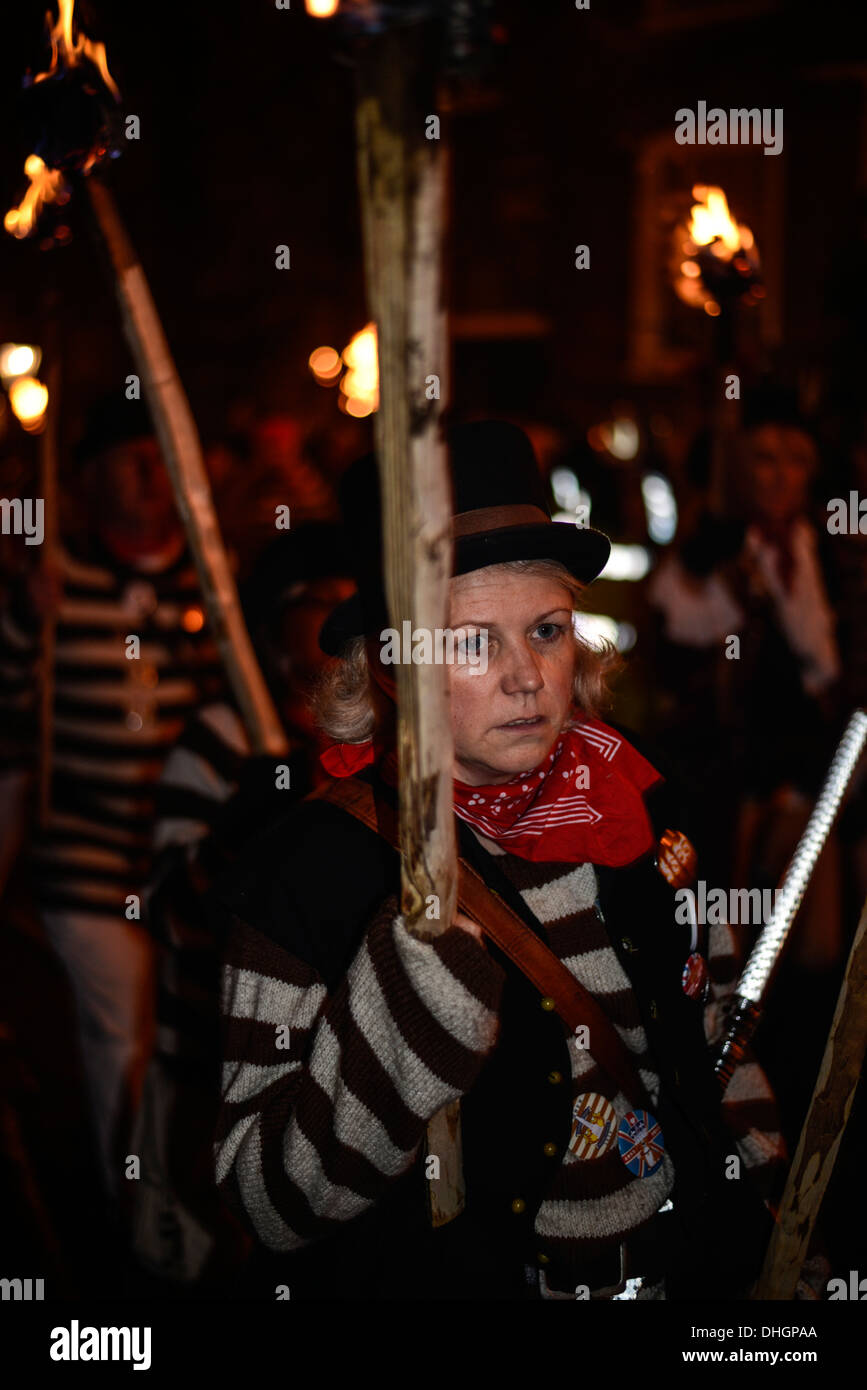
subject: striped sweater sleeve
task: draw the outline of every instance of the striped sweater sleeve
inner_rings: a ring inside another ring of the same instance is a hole
[[[215,1147],[216,1178],[219,1186],[265,1246],[276,1251],[296,1250],[334,1232],[377,1203],[389,1184],[412,1165],[428,1121],[441,1107],[470,1090],[496,1040],[504,973],[475,939],[455,926],[430,943],[408,934],[393,897],[377,912],[345,977],[330,994],[316,971],[243,923],[231,933],[223,975],[223,1084]]]
[[[770,1195],[781,1179],[788,1159],[776,1098],[766,1075],[751,1049],[747,1049],[743,1060],[736,1069],[724,1095],[722,1111],[741,1158],[764,1195]],[[730,1008],[734,1001],[739,970],[739,956],[731,927],[726,924],[710,925],[708,954],[710,983],[710,996],[705,1008],[704,1027],[709,1045],[714,1048],[723,1041]]]
[[[169,754],[155,789],[155,820],[152,843],[156,853],[174,845],[190,846],[192,852],[211,832],[221,810],[236,792],[243,763],[252,752],[241,718],[232,707],[223,702],[202,707],[188,724]]]

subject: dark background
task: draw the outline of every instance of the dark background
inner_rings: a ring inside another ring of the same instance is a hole
[[[454,404],[528,415],[586,427],[622,393],[664,404],[675,417],[687,404],[690,374],[630,363],[630,301],[638,274],[638,165],[647,142],[666,138],[675,157],[674,112],[683,105],[784,107],[784,153],[766,158],[756,146],[739,150],[726,185],[734,212],[761,234],[761,189],[781,173],[783,244],[760,246],[775,285],[773,360],[804,371],[829,367],[842,328],[859,325],[864,301],[863,228],[856,199],[867,164],[864,45],[859,8],[842,5],[617,3],[584,11],[561,3],[499,3],[487,74],[453,91],[443,129],[453,151],[452,306],[455,340]],[[334,394],[316,386],[305,366],[310,350],[322,342],[342,348],[365,320],[354,162],[353,79],[334,24],[268,4],[188,6],[155,1],[144,7],[78,5],[76,13],[92,36],[104,38],[124,109],[141,117],[141,139],[126,146],[110,173],[204,435],[220,436],[233,398],[253,399],[262,410],[335,411]],[[69,208],[72,243],[47,253],[4,235],[0,241],[3,337],[40,342],[40,295],[48,280],[61,291],[66,344],[64,429],[74,436],[88,400],[116,386],[128,363],[110,288],[86,232],[83,208]],[[45,67],[42,3],[8,7],[0,63],[0,187],[6,207],[17,201],[25,183],[17,106],[21,73]],[[674,305],[680,337],[694,340],[682,366],[699,366],[709,325],[691,310]],[[683,189],[719,161],[720,149],[694,147],[684,168]],[[292,270],[275,271],[274,247],[291,246]],[[575,271],[573,247],[591,246],[591,270]],[[515,336],[506,315],[531,316]],[[738,185],[756,190],[752,205],[736,196]]]
[[[733,213],[757,233],[768,293],[759,307],[740,316],[738,352],[745,380],[770,371],[796,388],[803,408],[823,423],[819,499],[847,494],[846,442],[859,430],[863,412],[867,149],[867,59],[860,6],[714,0],[601,3],[505,3],[494,6],[495,30],[483,73],[443,90],[438,106],[451,159],[449,274],[455,409],[469,414],[506,414],[531,428],[545,464],[546,439],[587,454],[586,431],[621,413],[641,424],[641,454],[632,462],[603,459],[592,519],[617,540],[647,542],[628,497],[643,468],[658,467],[678,485],[695,432],[705,423],[714,345],[711,321],[676,301],[667,273],[669,237],[696,180],[725,186]],[[244,5],[109,4],[75,9],[88,34],[104,40],[124,111],[141,117],[141,140],[127,143],[108,175],[144,266],[206,445],[224,440],[241,416],[290,415],[306,431],[347,431],[334,391],[316,385],[306,363],[320,343],[341,350],[366,321],[355,166],[354,74],[336,26],[262,0]],[[69,245],[48,250],[0,233],[0,340],[44,343],[51,290],[62,339],[61,477],[68,494],[76,489],[72,450],[92,401],[122,387],[133,366],[122,335],[111,284],[90,233],[83,199],[68,205]],[[19,95],[22,73],[46,67],[42,0],[22,0],[4,13],[0,71],[0,197],[4,210],[19,201],[25,186]],[[674,141],[675,111],[703,100],[711,105],[784,108],[784,152],[772,158],[757,147],[685,149]],[[863,1255],[860,1160],[847,1140],[830,1200],[838,1274]],[[35,468],[38,448],[7,409],[0,414],[0,492],[13,494],[10,479]],[[592,592],[597,611],[629,617],[642,632],[640,587],[603,582]],[[647,709],[636,692],[653,688],[652,657],[638,640],[627,690],[626,722],[642,723]],[[347,427],[352,446],[367,447],[368,422]],[[275,246],[291,247],[291,271],[275,269]],[[575,270],[575,245],[590,246],[590,270]],[[824,1036],[829,1012],[817,1021],[806,998],[812,1035]],[[45,1066],[61,1065],[45,1038]]]

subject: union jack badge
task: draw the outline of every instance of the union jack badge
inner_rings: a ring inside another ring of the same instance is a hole
[[[617,1137],[620,1156],[627,1169],[637,1177],[651,1176],[661,1165],[664,1153],[664,1138],[659,1123],[645,1109],[627,1112],[621,1122]]]

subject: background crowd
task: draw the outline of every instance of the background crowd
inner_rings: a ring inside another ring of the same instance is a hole
[[[189,1297],[226,1285],[246,1243],[213,1196],[209,1143],[216,1097],[218,943],[203,907],[209,886],[246,843],[322,777],[307,695],[324,659],[316,638],[327,612],[352,590],[335,489],[348,462],[371,447],[371,414],[354,413],[344,390],[307,367],[316,344],[347,345],[365,321],[352,143],[352,84],[325,27],[300,16],[290,50],[272,28],[286,16],[253,14],[243,45],[217,12],[201,35],[193,18],[159,2],[145,25],[106,16],[108,49],[147,135],[119,164],[117,183],[202,429],[215,504],[255,649],[287,734],[289,775],[278,786],[274,758],[254,756],[213,642],[182,525],[144,404],[125,398],[128,365],[109,288],[101,286],[84,233],[46,251],[5,238],[0,248],[0,338],[31,343],[57,318],[63,359],[58,540],[48,559],[14,535],[0,535],[0,1219],[8,1267],[44,1271],[58,1289]],[[701,877],[712,887],[774,888],[803,827],[848,713],[867,704],[867,528],[830,529],[830,502],[867,494],[867,415],[862,404],[867,97],[846,24],[832,5],[802,33],[791,5],[770,2],[744,17],[715,2],[700,17],[664,0],[632,1],[617,20],[570,11],[543,17],[516,3],[499,6],[487,69],[449,100],[452,196],[449,254],[454,416],[511,418],[530,433],[559,519],[585,514],[616,543],[612,565],[586,595],[581,627],[588,640],[612,640],[626,658],[611,715],[657,750],[692,802]],[[867,774],[862,767],[818,866],[757,1041],[794,1151],[867,883]],[[712,316],[677,300],[669,273],[670,244],[697,181],[721,183],[760,247],[765,297],[725,309],[725,345]],[[784,108],[784,153],[674,147],[673,109],[718,88],[731,103]],[[856,1193],[867,1106],[859,1095],[824,1212],[824,1235],[834,1269],[855,1268],[865,1233]],[[39,436],[26,433],[0,400],[0,497],[39,496]],[[42,8],[9,34],[0,70],[0,101],[37,40]],[[10,204],[18,196],[19,158],[0,155],[0,188]],[[275,271],[273,246],[290,240],[295,270]],[[574,242],[591,246],[590,270],[575,270]],[[51,672],[41,658],[47,625],[54,630]],[[51,770],[48,802],[39,800],[45,762]],[[746,957],[756,928],[738,928]]]

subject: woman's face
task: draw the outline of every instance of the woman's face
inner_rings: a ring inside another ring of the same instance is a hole
[[[452,579],[450,622],[457,644],[468,628],[486,630],[486,660],[475,666],[458,662],[449,665],[452,717],[455,745],[455,778],[469,785],[497,784],[537,766],[550,751],[570,713],[575,662],[571,595],[557,579],[526,575],[491,567]],[[469,652],[481,652],[477,639],[470,636]]]

